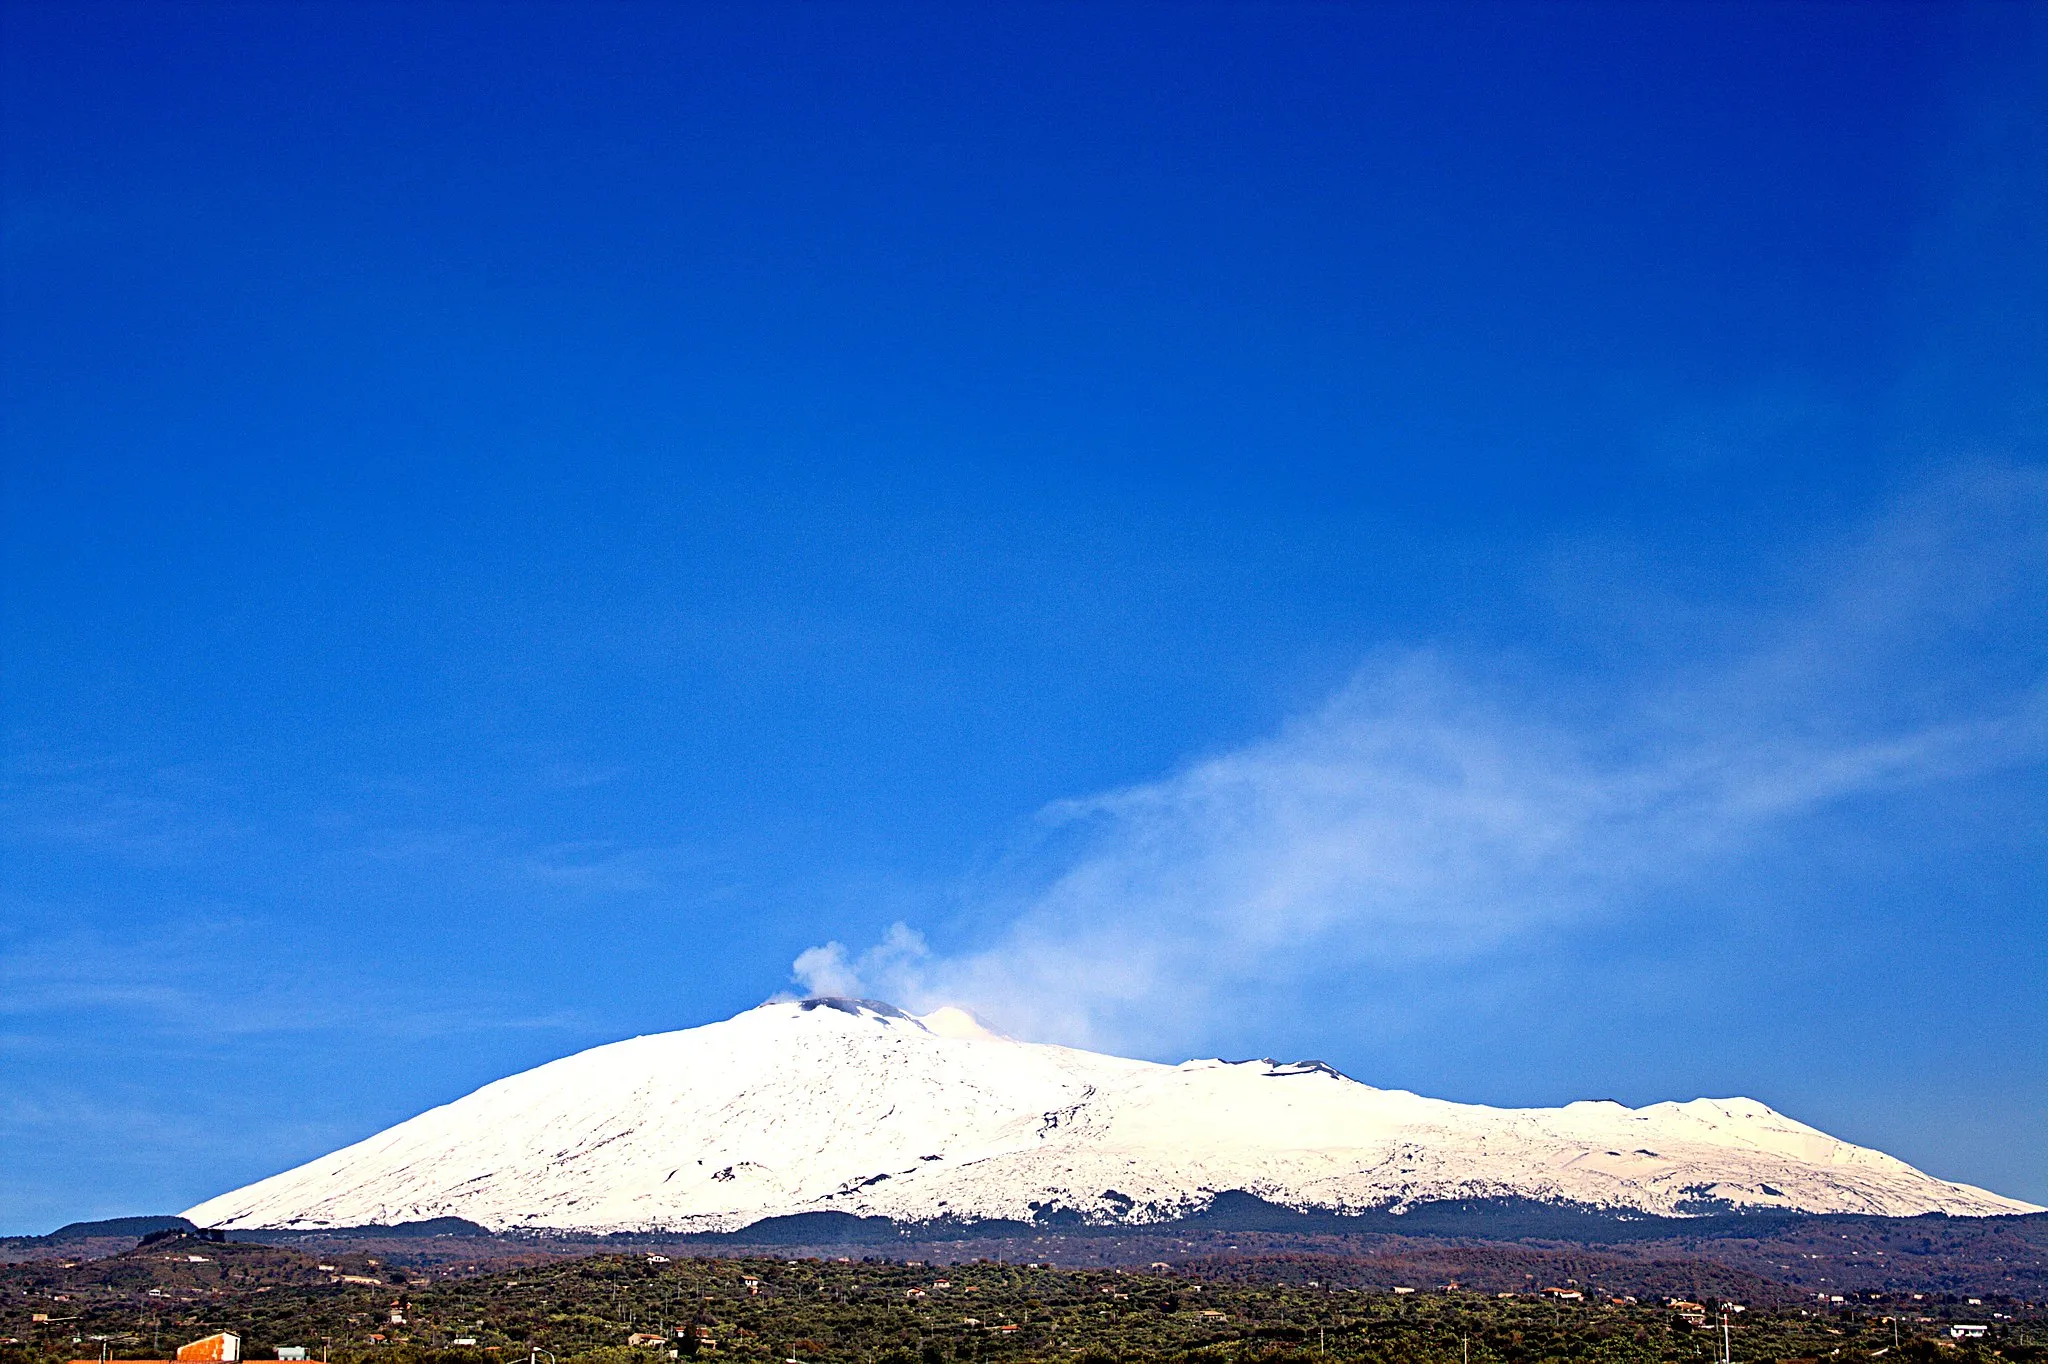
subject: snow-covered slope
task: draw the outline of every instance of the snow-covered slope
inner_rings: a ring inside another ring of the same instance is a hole
[[[1095,1222],[1151,1222],[1197,1213],[1219,1192],[1238,1189],[1292,1207],[1358,1211],[1453,1198],[1517,1197],[1670,1214],[1722,1203],[1823,1212],[1984,1215],[2036,1211],[2031,1205],[1931,1177],[1883,1153],[1846,1144],[1747,1098],[1629,1107],[1606,1101],[1521,1111],[1460,1104],[1366,1086],[1315,1063],[1193,1061],[1171,1066],[1000,1038],[955,1009],[917,1018],[872,1001],[810,1000],[764,1005],[725,1022],[598,1047],[503,1080],[340,1151],[186,1210],[199,1225],[237,1227],[349,1226],[459,1215],[493,1228],[732,1230],[764,1217],[825,1209],[902,1220],[1016,1218],[1064,1208]]]

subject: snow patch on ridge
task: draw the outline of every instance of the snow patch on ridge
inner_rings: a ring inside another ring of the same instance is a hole
[[[939,1036],[960,1039],[1009,1040],[989,1029],[967,1010],[954,1006],[943,1006],[919,1018],[926,1028]]]

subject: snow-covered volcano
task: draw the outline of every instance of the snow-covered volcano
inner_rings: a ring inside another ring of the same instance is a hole
[[[1200,1212],[1221,1192],[1239,1190],[1294,1208],[1355,1212],[1448,1199],[1513,1197],[1671,1215],[1726,1204],[1823,1212],[1983,1215],[2039,1211],[2031,1205],[1929,1176],[1887,1155],[1840,1141],[1745,1098],[1628,1107],[1609,1101],[1524,1111],[1467,1105],[1370,1087],[1313,1062],[1195,1060],[1172,1066],[1002,1038],[950,1008],[919,1018],[878,1002],[816,999],[763,1005],[724,1022],[597,1047],[497,1082],[342,1150],[186,1210],[200,1226],[285,1228],[384,1224],[454,1215],[495,1228],[732,1230],[774,1215],[830,1210],[906,1221],[1028,1219],[1065,1209],[1094,1222],[1153,1223]]]

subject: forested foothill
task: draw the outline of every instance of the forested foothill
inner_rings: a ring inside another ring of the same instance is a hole
[[[1057,1237],[1040,1238],[1037,1261],[821,1247],[713,1255],[615,1248],[596,1254],[578,1242],[382,1229],[355,1239],[331,1235],[284,1246],[171,1228],[113,1255],[33,1258],[0,1267],[0,1364],[46,1364],[71,1359],[163,1359],[182,1343],[219,1330],[239,1333],[251,1361],[297,1346],[333,1364],[675,1364],[723,1359],[808,1364],[993,1364],[1045,1360],[1195,1364],[1313,1361],[1533,1364],[1547,1360],[1710,1362],[1727,1346],[1736,1361],[2048,1361],[2048,1316],[2039,1293],[1848,1288],[1832,1293],[1660,1246],[1598,1247],[1393,1239],[1343,1252],[1262,1242],[1255,1234],[1180,1249],[1146,1265],[1080,1266],[1062,1260]],[[1838,1230],[1828,1258],[1796,1261],[1805,1277],[1879,1255]],[[2039,1228],[2021,1228],[2004,1248],[2032,1254],[2028,1281],[2041,1281]],[[1910,1247],[1895,1237],[1886,1260],[1938,1252],[1932,1234]],[[1770,1243],[1783,1265],[1823,1252]],[[2015,1269],[1992,1252],[1987,1277],[2011,1281]],[[1983,1325],[1983,1336],[1955,1336],[1956,1324]]]

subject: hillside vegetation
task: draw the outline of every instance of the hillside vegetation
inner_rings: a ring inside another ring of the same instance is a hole
[[[486,1364],[553,1357],[557,1364],[668,1364],[673,1360],[816,1364],[970,1364],[1070,1359],[1078,1364],[1355,1361],[1359,1364],[1536,1364],[1553,1359],[1700,1364],[1720,1356],[1719,1301],[1696,1299],[1697,1309],[1528,1277],[1520,1289],[1487,1291],[1422,1280],[1389,1288],[1349,1286],[1327,1273],[1342,1263],[1307,1256],[1225,1259],[1138,1271],[976,1262],[943,1266],[871,1259],[675,1258],[641,1254],[542,1259],[520,1266],[446,1264],[406,1267],[361,1252],[321,1259],[290,1248],[172,1236],[96,1262],[43,1261],[0,1268],[2,1364],[40,1364],[72,1358],[162,1358],[183,1342],[220,1329],[242,1334],[248,1359],[272,1358],[278,1346],[301,1346],[338,1364]],[[2048,1330],[2037,1307],[2018,1301],[1866,1297],[1857,1303],[1742,1304],[1729,1335],[1738,1361],[2048,1361]],[[1946,1327],[1955,1320],[1986,1323],[1985,1338],[1951,1344]]]

